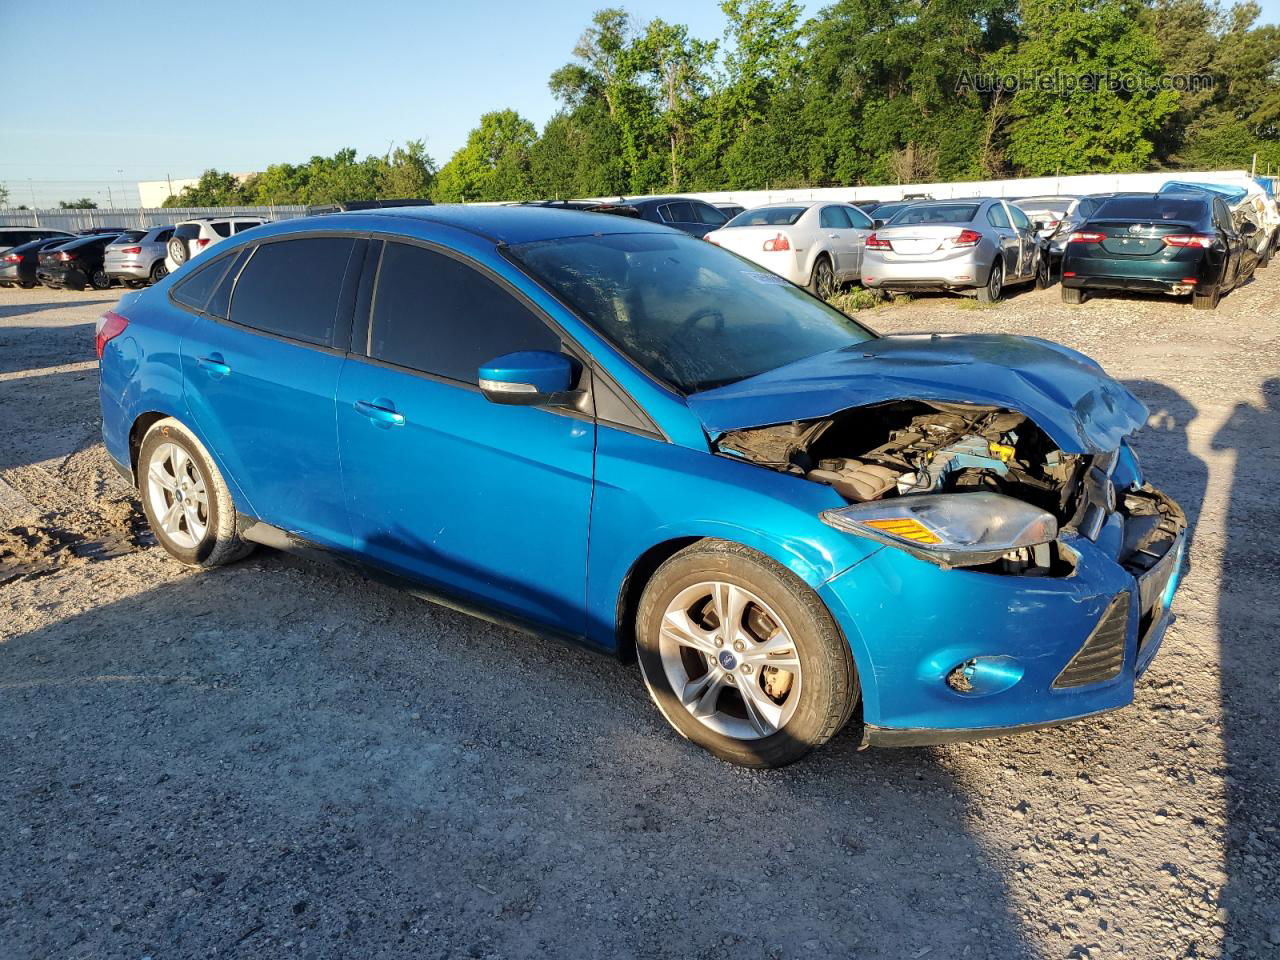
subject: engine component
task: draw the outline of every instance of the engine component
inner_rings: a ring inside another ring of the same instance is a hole
[[[877,499],[894,487],[899,480],[899,473],[884,466],[862,463],[856,460],[821,460],[817,469],[809,471],[806,475],[807,479],[832,486],[843,496],[856,502],[865,502]]]

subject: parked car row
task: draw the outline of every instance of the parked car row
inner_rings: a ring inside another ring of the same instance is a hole
[[[0,227],[0,287],[16,286],[29,289],[41,284],[52,289],[108,289],[116,281],[135,288],[154,283],[221,240],[267,222],[264,217],[234,215],[197,218],[143,230],[101,226],[74,233],[54,229],[27,227]]]

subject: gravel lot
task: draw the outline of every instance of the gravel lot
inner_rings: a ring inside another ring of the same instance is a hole
[[[1159,298],[1102,299],[1068,309],[1055,287],[982,310],[970,301],[934,296],[861,314],[881,331],[999,330],[1047,336],[1088,352],[1137,391],[1154,415],[1138,446],[1151,479],[1178,497],[1196,523],[1191,573],[1175,605],[1179,618],[1130,709],[1091,722],[1010,739],[927,749],[858,752],[848,734],[799,765],[769,774],[731,768],[679,741],[648,702],[636,671],[590,653],[507,631],[312,563],[265,551],[234,567],[194,574],[165,558],[99,444],[92,320],[115,299],[95,293],[0,290],[0,673],[0,958],[429,957],[1280,957],[1280,769],[1274,748],[1280,685],[1276,478],[1280,471],[1280,266],[1273,266],[1210,314]]]

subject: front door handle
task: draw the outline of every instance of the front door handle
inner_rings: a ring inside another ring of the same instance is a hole
[[[355,410],[376,423],[392,426],[402,426],[406,423],[404,415],[377,403],[362,400],[355,403]]]
[[[199,365],[203,368],[213,377],[218,378],[229,375],[232,371],[230,366],[226,364],[221,354],[217,353],[213,353],[207,357],[200,357],[198,361]]]

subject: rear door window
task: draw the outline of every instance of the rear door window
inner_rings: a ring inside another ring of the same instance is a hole
[[[1010,228],[1009,220],[1001,204],[994,204],[987,210],[987,221],[993,226],[999,228]]]
[[[561,339],[524,304],[493,280],[462,261],[430,249],[391,241],[386,244],[378,274],[368,352],[372,358],[462,383],[476,384],[480,365],[502,355],[521,350],[561,351]]]
[[[848,216],[844,209],[838,206],[829,206],[822,208],[820,214],[820,228],[848,228],[852,226]]]
[[[234,232],[238,234],[257,226],[262,225],[255,221],[237,221],[234,226]]]
[[[668,223],[687,223],[694,222],[694,216],[692,206],[689,202],[677,202],[663,205],[660,209],[661,218]]]
[[[231,236],[232,226],[229,221],[214,221],[209,224],[212,230],[220,237],[225,238]]]
[[[350,237],[306,237],[260,245],[240,273],[230,303],[229,319],[236,324],[310,344],[328,346],[333,344],[340,296],[355,240]]]
[[[197,310],[203,310],[211,295],[225,272],[229,262],[229,258],[223,257],[200,267],[173,288],[171,295],[178,302]]]

